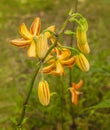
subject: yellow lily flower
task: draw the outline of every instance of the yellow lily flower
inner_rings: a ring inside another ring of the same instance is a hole
[[[57,50],[59,49],[55,48],[56,55],[55,59],[53,56],[53,59],[48,62],[49,65],[48,66],[43,68],[43,72],[46,73],[54,74],[55,75],[60,75],[58,74],[63,75],[64,74],[64,70],[63,66],[70,67],[75,63],[75,57],[70,57],[71,55],[71,51],[67,49]]]
[[[45,81],[40,81],[38,87],[38,96],[39,100],[42,105],[47,106],[49,104],[50,100],[50,93],[49,86],[48,82],[44,80]]]
[[[83,71],[88,71],[90,67],[89,63],[86,57],[81,53],[77,54],[75,57],[76,61],[76,65]]]
[[[19,33],[21,34],[22,38],[16,39],[10,41],[13,45],[21,47],[24,47],[29,46],[27,53],[28,56],[31,57],[36,57],[38,49],[37,48],[37,42],[40,42],[37,40],[41,39],[38,37],[40,36],[41,22],[39,17],[36,17],[32,24],[31,23],[30,29],[29,31],[24,23],[22,23],[19,28]],[[47,44],[46,38],[43,39],[45,39],[43,44],[43,42],[41,42],[41,46],[40,48],[41,50],[38,50],[41,52],[43,50],[44,53],[43,46],[45,44],[46,44],[45,46],[47,46]],[[54,32],[55,30],[55,26],[51,26],[46,29]],[[45,32],[44,35],[48,38],[50,38],[51,34],[49,32]],[[40,55],[40,57],[44,57],[42,56]]]
[[[83,80],[80,80],[80,82],[76,84],[77,83],[72,83],[72,87],[69,88],[70,91],[72,95],[72,99],[71,97],[72,103],[74,103],[76,106],[78,103],[78,95],[83,93],[78,91],[77,90],[82,87],[83,83]]]

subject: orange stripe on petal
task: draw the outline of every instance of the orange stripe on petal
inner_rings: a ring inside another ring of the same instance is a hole
[[[11,40],[10,43],[16,46],[23,47],[24,47],[30,44],[31,40],[18,39],[13,39],[15,40]]]
[[[70,57],[71,53],[71,51],[67,49],[63,49],[62,51],[61,49],[61,54],[57,57],[61,60],[68,59]]]
[[[37,17],[33,22],[31,25],[30,30],[30,31],[34,36],[39,35],[41,27],[41,22],[39,17]]]
[[[69,59],[61,61],[61,63],[65,66],[72,66],[75,62],[75,57],[72,57]]]
[[[55,68],[54,64],[52,64],[48,66],[43,68],[43,72],[45,73],[49,73],[55,69]]]

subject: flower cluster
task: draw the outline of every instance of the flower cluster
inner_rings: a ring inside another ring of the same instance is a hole
[[[53,25],[49,27],[41,32],[41,21],[39,17],[35,18],[35,19],[31,25],[30,28],[30,30],[29,31],[24,23],[21,24],[19,28],[19,32],[22,37],[18,39],[11,40],[10,42],[14,45],[19,47],[23,47],[23,48],[28,46],[27,54],[29,58],[30,57],[38,58],[40,66],[39,74],[40,72],[41,74],[41,76],[45,74],[59,75],[63,76],[65,72],[65,67],[70,68],[71,68],[76,65],[77,66],[81,69],[79,70],[85,71],[85,72],[89,70],[89,63],[87,59],[84,54],[88,54],[90,51],[89,44],[88,46],[87,38],[86,34],[88,27],[87,21],[82,17],[78,20],[76,20],[76,16],[72,15],[71,14],[71,18],[67,21],[71,22],[72,20],[74,21],[78,21],[78,25],[75,32],[76,37],[77,41],[77,45],[78,49],[72,48],[74,47],[63,46],[58,40],[58,35],[55,31],[55,26]],[[46,106],[49,104],[50,100],[50,94],[51,96],[49,85],[47,81],[42,78],[38,85],[38,96],[39,100],[42,105]],[[78,89],[82,86],[83,82],[81,79],[80,82],[78,84],[74,83],[72,83],[72,87],[69,88],[70,91],[72,95],[72,101],[76,106],[78,102],[78,95],[82,93],[76,90]],[[74,51],[74,53],[71,52]]]

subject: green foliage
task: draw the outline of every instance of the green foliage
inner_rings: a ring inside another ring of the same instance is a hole
[[[91,107],[91,108],[95,109],[106,108],[110,108],[110,99],[106,100],[105,100],[96,105]]]
[[[109,130],[110,120],[109,107],[110,109],[110,84],[109,80],[110,74],[110,66],[109,62],[110,58],[110,50],[109,46],[110,36],[109,38],[110,30],[110,26],[109,22],[110,20],[109,13],[110,9],[108,0],[97,0],[99,1],[94,0],[83,3],[79,3],[79,12],[81,12],[87,17],[89,25],[88,32],[88,41],[91,47],[91,52],[90,56],[88,56],[91,67],[90,71],[86,73],[79,73],[79,69],[75,67],[72,71],[73,77],[72,81],[77,82],[81,79],[84,79],[84,84],[81,90],[83,94],[79,96],[79,102],[78,106],[74,106],[71,102],[71,98],[68,89],[69,85],[68,84],[68,78],[67,76],[70,71],[66,70],[66,74],[63,79],[54,76],[47,79],[50,85],[51,92],[56,92],[56,94],[52,96],[51,100],[50,105],[46,107],[42,107],[39,102],[37,96],[37,91],[38,79],[36,82],[33,90],[28,104],[26,113],[26,117],[22,125],[27,130],[36,130],[34,129],[43,130],[52,130],[54,129],[59,130],[63,122],[63,130],[73,130],[76,126],[78,130]],[[65,20],[65,9],[68,13],[67,4],[68,8],[72,6],[73,2],[68,1],[64,0],[60,1],[58,0],[54,1],[50,0],[31,0],[0,0],[0,45],[1,43],[0,52],[0,116],[1,114],[0,123],[0,130],[13,130],[19,118],[21,112],[21,108],[27,93],[30,80],[34,72],[35,62],[36,61],[28,59],[25,55],[26,49],[22,50],[17,48],[12,47],[9,43],[9,39],[11,39],[17,35],[18,27],[22,21],[30,25],[32,19],[33,19],[37,16],[42,16],[43,27],[52,24],[56,24],[59,28],[62,21]],[[61,90],[63,85],[62,93],[59,93],[59,87]],[[65,43],[69,44],[68,37]],[[98,5],[97,9],[94,5]]]

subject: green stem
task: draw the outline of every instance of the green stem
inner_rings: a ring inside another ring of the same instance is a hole
[[[72,84],[72,80],[73,76],[72,72],[73,74],[72,70],[69,70],[69,86],[73,85]],[[78,4],[78,0],[75,0],[75,2],[74,6],[75,4],[74,9],[75,14],[79,15],[77,14]],[[74,118],[73,121],[73,125],[72,123],[73,130],[77,130],[77,128]],[[73,43],[74,39],[72,35],[71,38],[70,47],[74,46],[73,45]],[[73,110],[71,105],[70,110],[72,115],[73,114]],[[75,24],[74,22],[72,26],[74,27],[73,31],[75,28]],[[77,52],[75,49],[74,52],[75,50],[78,54],[79,53],[77,49]],[[78,22],[77,20],[78,24],[80,23]],[[74,48],[73,47],[73,49],[74,49]]]
[[[71,50],[79,54],[79,51],[76,49],[72,47],[68,46],[61,46],[61,48],[66,48]]]
[[[34,82],[36,78],[37,73],[38,74],[40,67],[40,63],[36,69],[35,73],[31,81],[30,88],[29,88],[27,96],[23,104],[23,106],[21,114],[20,119],[17,125],[18,128],[22,128],[21,127],[25,114],[26,107],[28,103],[28,101],[30,97],[32,91],[33,85],[34,87]]]
[[[74,48],[72,48],[74,39],[72,35],[70,41],[70,47],[67,48],[74,51],[77,53],[79,53],[78,50],[77,50]],[[77,13],[78,4],[78,0],[75,0],[74,6],[75,4],[74,9],[74,14],[72,14],[77,16],[81,14]],[[70,70],[69,73],[69,86],[71,86],[72,82],[72,70]],[[72,27],[75,27],[75,23],[73,23]],[[79,24],[80,24],[77,19],[74,19],[78,21],[75,21]]]
[[[69,15],[63,24],[61,28],[62,29],[60,29],[58,34],[62,34],[64,31],[66,27],[71,16]]]

